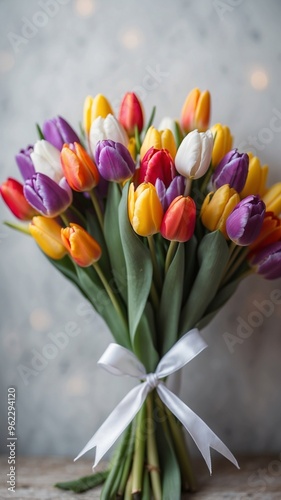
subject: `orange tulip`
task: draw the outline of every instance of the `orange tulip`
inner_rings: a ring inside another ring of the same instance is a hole
[[[211,99],[209,91],[201,92],[198,88],[194,88],[188,95],[183,106],[180,119],[183,130],[187,133],[197,128],[199,132],[203,132],[207,130],[209,125],[210,115]]]
[[[74,144],[64,145],[61,151],[61,162],[63,171],[68,183],[73,190],[81,192],[90,190],[98,184],[99,180],[99,173],[97,167],[84,148],[80,144],[75,142]]]
[[[101,248],[97,241],[82,227],[75,223],[70,223],[69,227],[63,228],[61,230],[61,234],[62,242],[74,261],[81,267],[86,267],[90,266],[100,259],[101,255]]]

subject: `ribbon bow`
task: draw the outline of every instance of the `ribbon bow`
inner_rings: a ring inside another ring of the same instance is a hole
[[[160,361],[155,372],[147,374],[144,366],[131,351],[115,343],[110,344],[100,359],[98,364],[102,366],[109,372],[115,375],[127,375],[143,381],[129,392],[117,406],[74,460],[79,458],[92,448],[96,447],[94,468],[123,432],[137,414],[150,392],[155,388],[162,401],[184,426],[195,442],[212,474],[210,448],[217,450],[238,468],[238,463],[230,451],[209,427],[205,424],[203,420],[172,392],[166,386],[161,380],[171,374],[182,368],[208,346],[205,342],[196,328],[185,334],[164,356]]]

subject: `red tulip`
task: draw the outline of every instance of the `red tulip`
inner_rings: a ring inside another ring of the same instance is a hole
[[[162,180],[167,188],[176,175],[176,171],[175,167],[174,162],[168,150],[164,149],[159,150],[152,147],[147,151],[142,160],[140,165],[139,174],[139,183],[148,182],[154,185],[157,179]]]
[[[131,92],[127,92],[122,101],[119,113],[119,121],[123,126],[127,132],[129,136],[133,136],[135,133],[135,127],[139,128],[138,129],[139,133],[142,131],[143,127],[144,119],[142,106],[140,102],[135,93]]]
[[[23,220],[31,220],[37,213],[31,205],[27,201],[24,196],[23,191],[23,185],[16,180],[12,178],[8,178],[0,187],[0,191],[4,201],[11,211],[18,219]]]
[[[193,199],[189,197],[179,196],[173,200],[173,201],[166,211],[162,221],[160,231],[163,237],[171,241],[186,242],[193,236],[196,220],[196,205]]]

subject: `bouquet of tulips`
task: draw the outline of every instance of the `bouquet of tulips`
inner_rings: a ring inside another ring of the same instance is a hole
[[[127,93],[122,101],[117,119],[108,101],[103,95],[86,98],[80,137],[62,117],[47,120],[42,127],[38,126],[39,141],[16,154],[16,161],[24,182],[10,178],[1,185],[2,198],[16,217],[25,223],[5,223],[10,226],[31,235],[52,264],[78,287],[107,324],[115,341],[102,356],[100,363],[113,374],[127,374],[141,381],[114,410],[79,455],[95,447],[97,464],[118,438],[122,435],[109,469],[71,483],[61,483],[60,487],[83,491],[105,480],[101,498],[150,499],[179,499],[183,490],[195,490],[195,483],[183,433],[183,426],[190,432],[210,468],[210,446],[237,464],[229,450],[198,416],[165,386],[168,375],[182,367],[205,347],[198,331],[209,322],[231,296],[242,279],[255,272],[267,279],[281,278],[281,182],[267,188],[268,166],[262,166],[257,157],[232,148],[233,139],[228,127],[218,123],[210,127],[210,93],[194,89],[186,98],[179,121],[165,118],[157,129],[153,125],[155,108],[146,124],[142,105],[135,93]]]

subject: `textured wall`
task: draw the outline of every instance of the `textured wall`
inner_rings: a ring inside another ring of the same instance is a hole
[[[194,86],[211,91],[213,105],[212,122],[228,123],[235,137],[235,143],[247,151],[254,136],[256,153],[271,167],[269,178],[271,183],[280,179],[281,100],[280,95],[281,69],[280,23],[281,5],[277,0],[174,1],[54,0],[0,0],[1,35],[0,58],[1,82],[1,182],[9,175],[19,178],[13,157],[20,148],[36,140],[35,124],[60,113],[76,127],[81,118],[85,95],[101,92],[108,96],[116,109],[123,94],[128,90],[136,90],[142,99],[148,115],[153,105],[157,105],[156,123],[165,115],[178,116],[186,95]],[[6,390],[11,385],[17,386],[18,450],[25,454],[57,454],[74,456],[130,386],[130,381],[117,379],[97,368],[96,363],[111,338],[102,320],[93,313],[75,289],[50,267],[31,239],[2,226],[0,230],[1,274],[1,402],[1,423],[6,434]],[[203,333],[210,347],[184,370],[182,396],[235,452],[281,451],[281,430],[280,365],[281,343],[280,320],[281,306],[274,306],[269,317],[265,316],[242,343],[235,345],[231,353],[223,337],[226,332],[236,335],[240,316],[247,322],[253,321],[256,301],[269,300],[273,290],[281,290],[281,281],[265,282],[254,276],[242,285],[224,309]],[[69,344],[52,349],[54,334],[57,339],[60,332],[68,332]],[[27,21],[45,25],[27,32]],[[1,221],[12,217],[1,203]],[[39,13],[47,4],[55,9],[42,17]],[[42,352],[50,357],[46,360],[37,356]],[[278,120],[272,129],[272,118],[278,115]]]

